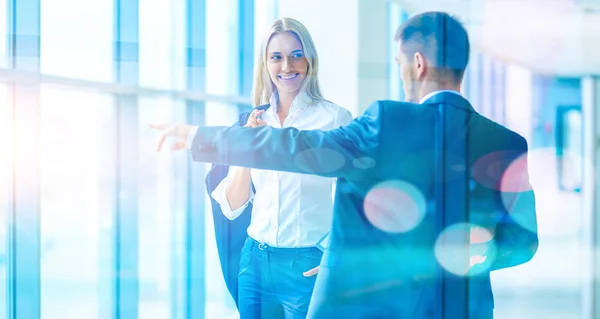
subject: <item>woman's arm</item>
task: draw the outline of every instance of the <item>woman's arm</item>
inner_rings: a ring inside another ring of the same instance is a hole
[[[215,189],[211,195],[220,205],[223,213],[228,219],[232,220],[238,217],[244,210],[249,203],[253,198],[250,169],[242,167],[231,166],[227,176]],[[259,118],[265,111],[255,109],[248,117],[244,127],[257,127],[266,125],[266,123]],[[240,121],[244,121],[241,116]]]
[[[234,220],[242,214],[250,202],[252,202],[254,195],[251,188],[249,169],[231,166],[229,169],[228,175],[220,182],[210,195],[220,206],[223,215],[230,220]],[[246,191],[242,190],[241,192],[234,192],[239,189],[241,189],[241,181],[237,176],[239,173],[234,170],[237,169],[248,170],[248,178]],[[229,191],[230,189],[234,198],[230,199]],[[233,183],[234,187],[230,187]]]
[[[226,198],[231,210],[234,211],[246,205],[249,201],[251,194],[251,178],[250,169],[241,167],[232,166],[229,173],[228,177],[231,177],[228,184],[225,188]]]
[[[229,175],[232,178],[226,188],[226,198],[232,210],[236,210],[243,206],[245,207],[250,198],[251,192],[251,176],[249,168],[231,166]],[[256,110],[252,111],[245,124],[244,127],[256,127],[265,126],[266,122],[260,119],[265,110]]]

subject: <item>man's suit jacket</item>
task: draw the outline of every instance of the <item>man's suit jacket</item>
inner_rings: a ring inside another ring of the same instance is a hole
[[[217,248],[222,271],[227,288],[238,307],[238,281],[239,265],[241,257],[241,251],[247,236],[247,229],[250,224],[253,206],[251,202],[239,217],[233,220],[227,219],[223,214],[220,205],[211,196],[211,194],[219,184],[228,174],[229,166],[216,164],[212,166],[205,179],[206,187],[210,200],[211,204]],[[237,126],[241,127],[245,125],[251,113],[252,112],[246,112],[240,114],[237,122],[232,126]],[[269,109],[269,104],[256,107],[255,109],[262,110]]]
[[[462,144],[468,134],[468,151],[467,172],[471,172],[470,187],[470,217],[467,221],[488,229],[494,236],[496,252],[482,273],[470,278],[468,293],[470,318],[490,318],[494,310],[489,271],[521,264],[531,259],[538,245],[534,195],[528,180],[526,156],[528,143],[521,136],[478,114],[464,98],[454,93],[440,93],[419,104],[385,101],[374,102],[364,114],[346,126],[330,131],[300,131],[296,129],[200,127],[190,149],[194,160],[199,161],[337,177],[334,213],[329,249],[324,254],[311,302],[308,318],[439,318],[440,305],[437,292],[440,285],[439,266],[433,248],[439,233],[436,228],[438,210],[430,204],[423,219],[415,228],[403,233],[391,233],[374,226],[365,215],[365,196],[376,186],[385,181],[401,181],[410,184],[420,192],[428,203],[434,202],[435,192],[435,181],[436,159],[436,119],[442,107],[449,115],[446,140]]]

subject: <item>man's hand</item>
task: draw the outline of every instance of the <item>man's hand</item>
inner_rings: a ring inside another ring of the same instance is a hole
[[[316,267],[303,273],[304,276],[307,277],[311,277],[317,275],[319,271],[319,266]]]
[[[185,149],[188,135],[190,131],[194,126],[185,124],[173,124],[175,125],[167,124],[150,124],[151,128],[161,131],[157,147],[157,151],[161,151],[163,145],[167,137],[173,137],[176,139],[175,144],[170,148],[173,150],[178,150]]]

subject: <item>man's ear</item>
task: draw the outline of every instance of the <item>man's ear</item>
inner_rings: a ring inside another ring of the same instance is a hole
[[[420,52],[416,52],[413,57],[415,64],[416,71],[415,73],[417,77],[417,79],[421,79],[426,75],[427,71],[427,62],[424,57]]]

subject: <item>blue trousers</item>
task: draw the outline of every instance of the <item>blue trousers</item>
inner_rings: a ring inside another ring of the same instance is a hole
[[[269,247],[259,243],[248,236],[243,248],[240,262],[239,283],[239,303],[240,319],[275,319],[282,318],[289,319],[306,318],[307,312],[315,282],[317,276],[305,277],[302,273],[319,265],[323,254],[318,248],[281,248]]]

